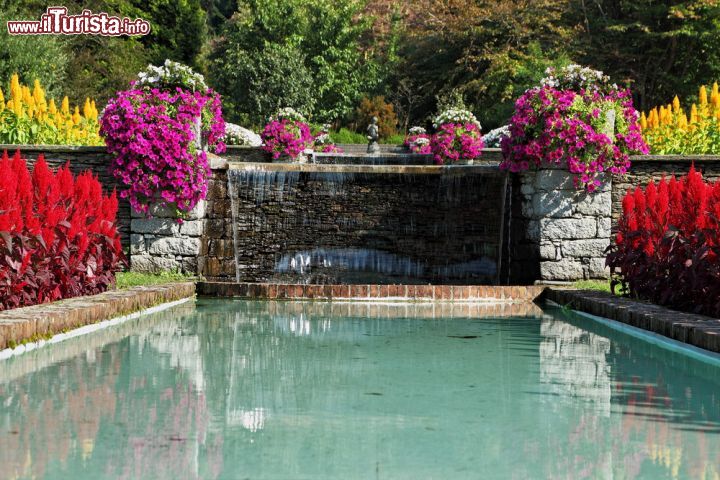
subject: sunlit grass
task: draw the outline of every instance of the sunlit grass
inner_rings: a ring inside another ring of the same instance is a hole
[[[595,290],[602,291],[610,293],[611,292],[609,280],[581,280],[573,283],[573,287],[578,289],[589,290]]]
[[[158,285],[159,284],[188,281],[196,280],[196,277],[174,272],[164,272],[156,274],[133,272],[118,272],[116,275],[116,285],[118,289],[123,289],[138,286]]]

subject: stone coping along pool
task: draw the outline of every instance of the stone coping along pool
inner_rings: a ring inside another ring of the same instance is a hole
[[[545,300],[549,300],[567,308],[612,320],[712,352],[720,353],[720,319],[672,310],[645,302],[619,297],[603,292],[542,285],[524,286],[402,285],[321,285],[214,282],[199,281],[136,287],[0,312],[0,351],[27,343],[45,340],[57,334],[137,312],[162,304],[192,297],[196,294],[200,296],[245,299],[283,300],[288,305],[301,301],[317,301],[326,303],[331,309],[357,308],[356,304],[362,304],[385,317],[402,317],[409,304],[414,309],[423,309],[435,315],[473,317],[488,316],[501,317],[533,314]]]

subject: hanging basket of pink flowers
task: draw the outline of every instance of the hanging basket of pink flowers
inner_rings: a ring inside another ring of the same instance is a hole
[[[280,160],[293,161],[302,159],[304,151],[309,148],[314,144],[314,137],[303,115],[291,108],[282,108],[275,116],[271,117],[269,121],[265,126],[261,134],[263,142],[263,149],[272,155],[273,160]]]
[[[501,144],[503,159],[500,167],[515,173],[530,169],[564,167],[571,174],[576,188],[591,192],[597,191],[602,185],[608,174],[622,176],[630,167],[629,155],[649,153],[641,134],[638,111],[634,108],[630,91],[611,84],[609,78],[601,72],[571,64],[557,72],[553,69],[548,69],[548,76],[541,81],[541,85],[528,90],[517,100],[509,128],[509,135],[503,138]]]
[[[436,130],[430,141],[430,148],[437,164],[462,163],[471,163],[482,154],[483,144],[480,124],[474,115],[470,111],[459,109],[450,109],[440,114],[433,122]]]
[[[197,203],[205,198],[211,173],[207,152],[222,153],[225,148],[222,138],[225,132],[220,96],[206,85],[203,77],[184,65],[166,59],[163,66],[149,65],[131,85],[130,89],[118,92],[109,101],[100,119],[100,131],[105,140],[108,151],[113,157],[111,173],[121,186],[119,197],[127,199],[135,211],[149,215],[150,207],[167,208],[174,212],[178,219],[188,216]]]

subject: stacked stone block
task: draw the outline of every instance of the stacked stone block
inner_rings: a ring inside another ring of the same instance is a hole
[[[201,200],[182,222],[178,221],[174,210],[164,207],[154,207],[150,209],[150,218],[136,211],[132,211],[130,243],[131,267],[132,271],[156,273],[163,271],[175,271],[196,276],[198,272],[198,258],[200,254],[201,240],[205,230],[205,220],[206,202]]]
[[[577,191],[573,184],[572,175],[563,169],[546,169],[520,174],[515,183],[513,224],[511,242],[511,280],[526,283],[533,280],[550,281],[567,281],[596,278],[608,278],[609,272],[605,266],[605,251],[610,243],[612,206],[612,181],[606,181],[599,191],[591,194]]]

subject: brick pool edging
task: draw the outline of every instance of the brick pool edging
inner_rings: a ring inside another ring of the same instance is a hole
[[[13,347],[28,341],[35,341],[45,339],[59,333],[129,314],[164,303],[191,297],[195,294],[195,282],[179,282],[152,286],[142,286],[121,290],[114,290],[90,296],[76,297],[55,302],[8,310],[0,311],[0,350]]]
[[[527,304],[544,299],[587,313],[617,321],[713,352],[720,353],[720,319],[672,310],[659,306],[592,290],[566,289],[544,285],[524,286],[459,286],[437,285],[316,285],[208,282],[183,282],[153,286],[143,286],[122,290],[115,290],[91,296],[73,298],[51,303],[9,310],[0,312],[0,350],[30,341],[36,341],[77,328],[137,312],[161,304],[199,295],[232,298],[282,300],[311,300],[351,302],[440,302],[444,304]]]
[[[720,319],[689,313],[672,310],[661,306],[612,295],[602,291],[561,289],[554,287],[545,289],[544,298],[569,308],[616,321],[644,330],[662,335],[671,339],[713,352],[720,353]]]
[[[442,285],[346,285],[245,283],[219,282],[197,282],[197,295],[240,298],[265,299],[302,299],[356,301],[421,301],[488,302],[523,303],[533,301],[541,295],[546,286],[464,286]]]

